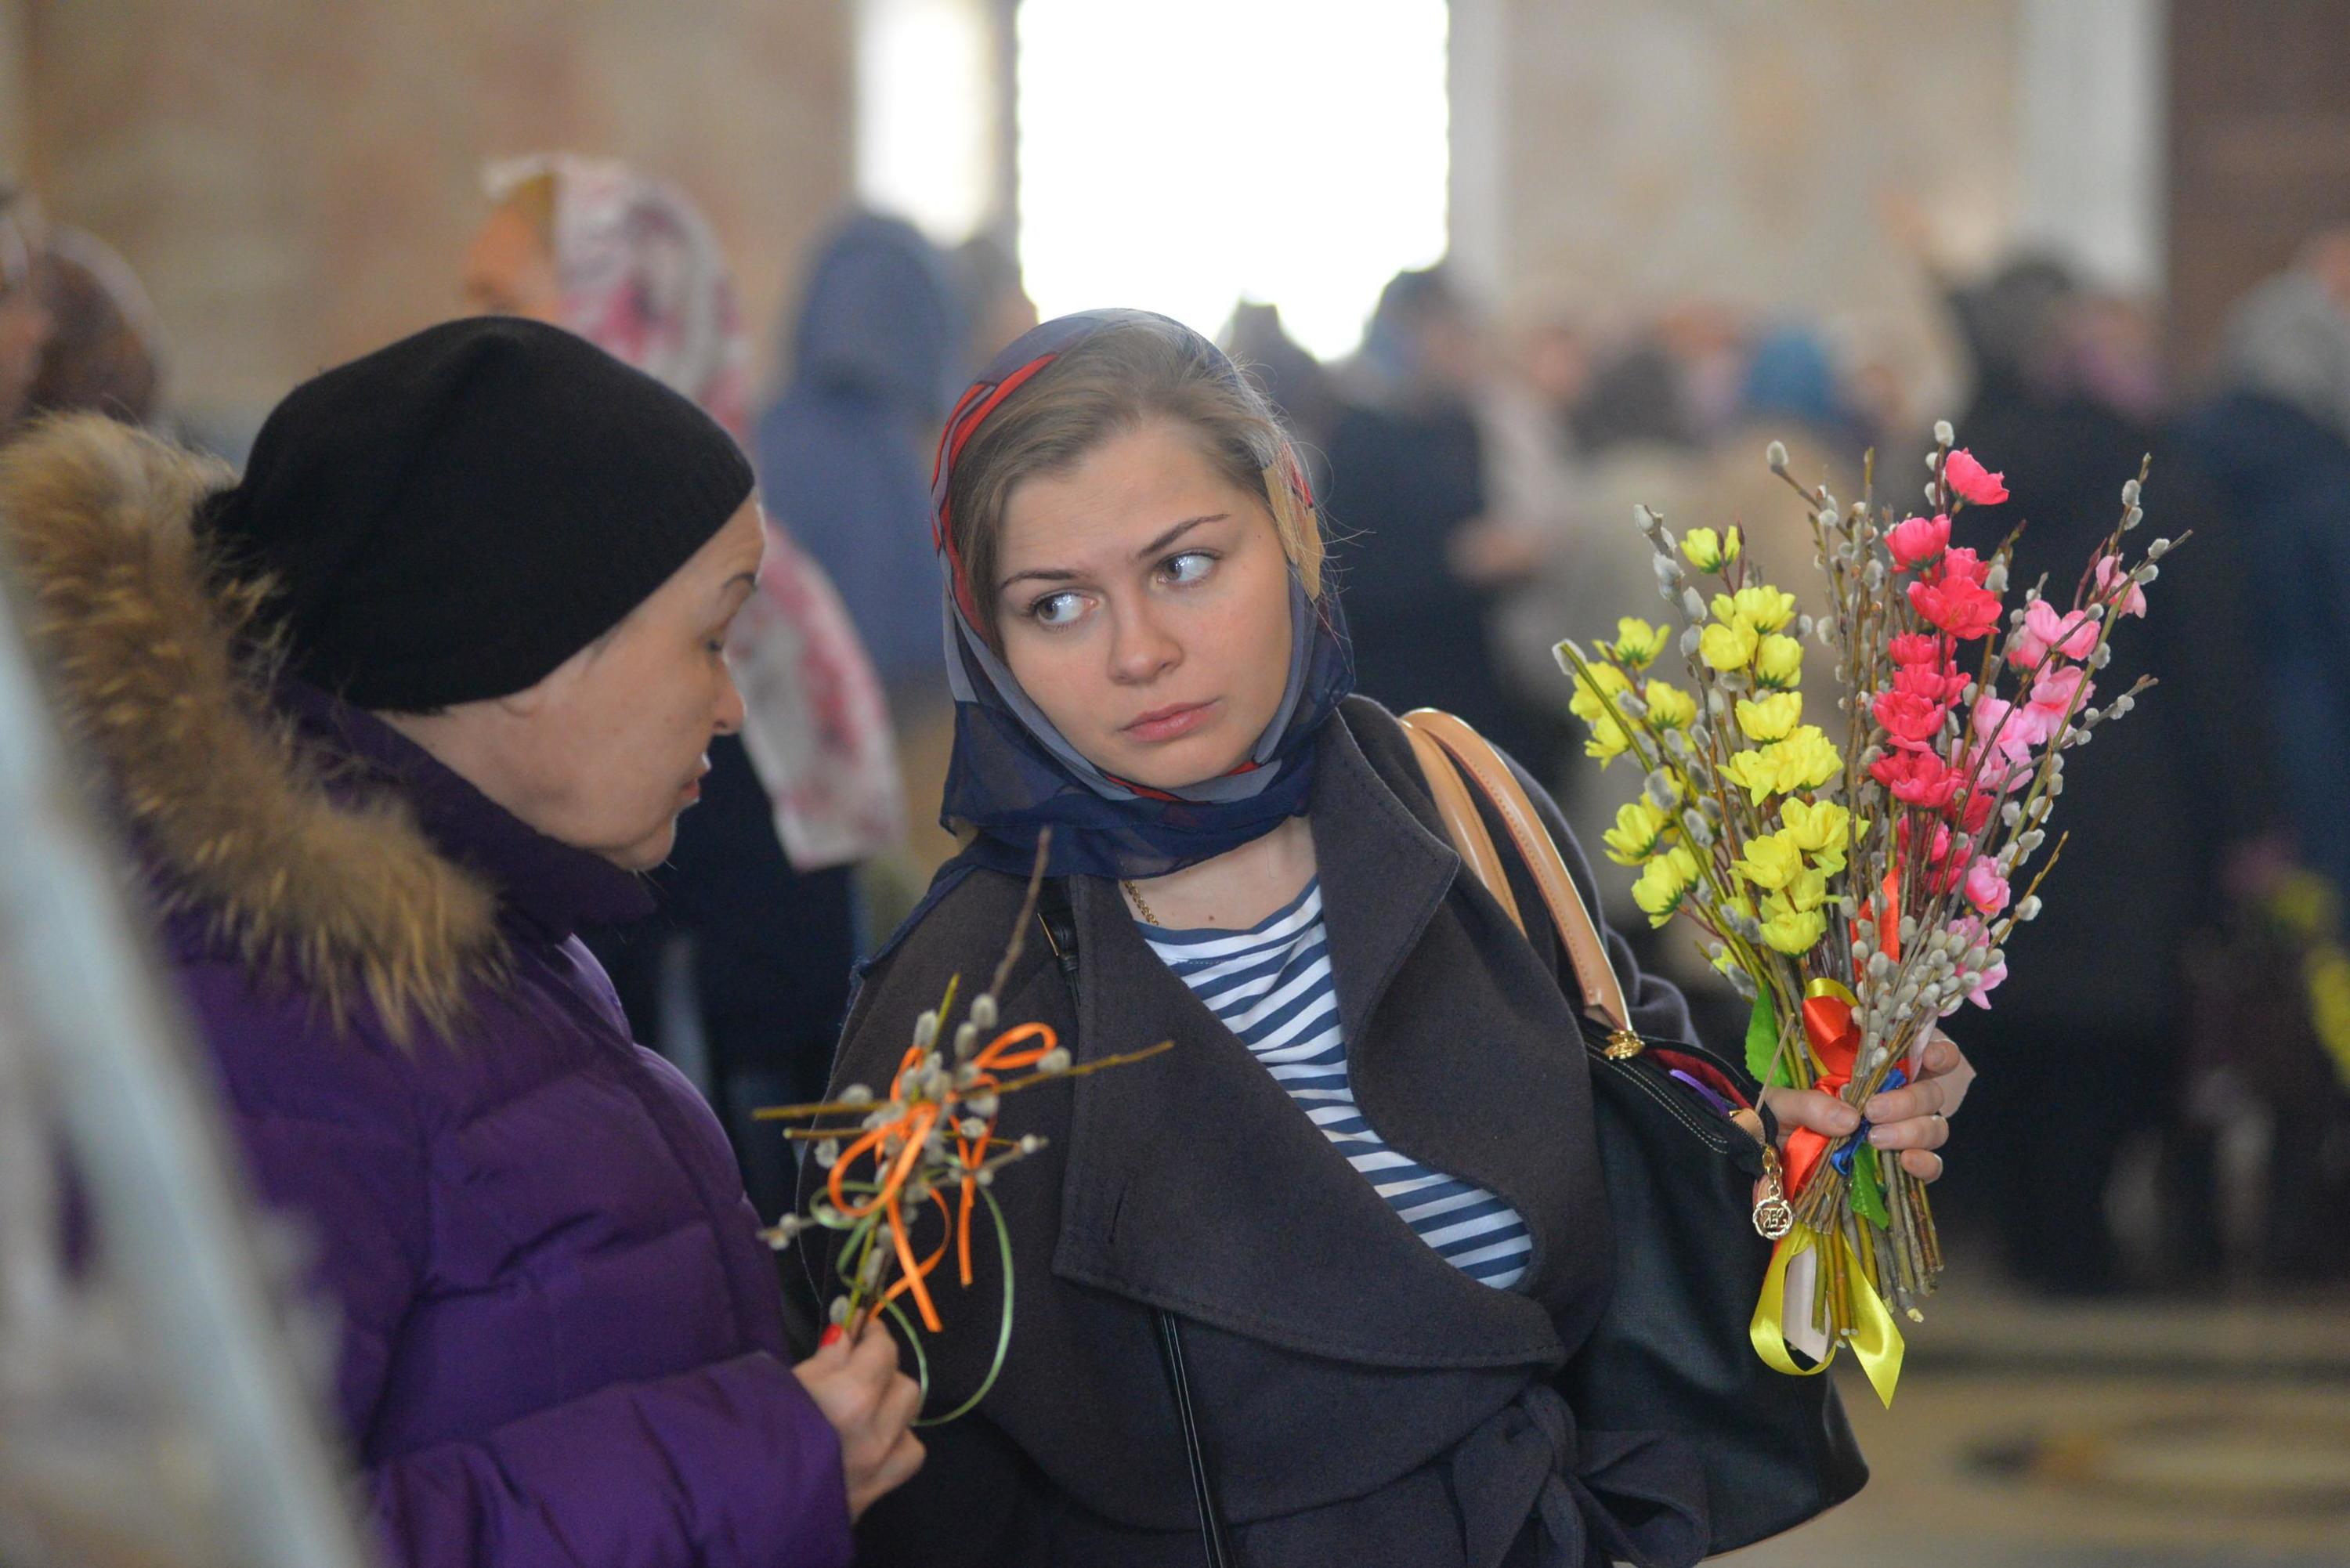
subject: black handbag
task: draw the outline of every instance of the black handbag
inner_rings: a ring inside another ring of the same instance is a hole
[[[1773,1251],[1757,1229],[1756,1181],[1764,1176],[1773,1127],[1761,1109],[1754,1136],[1674,1071],[1759,1108],[1761,1088],[1743,1068],[1691,1042],[1644,1040],[1635,1033],[1603,940],[1541,818],[1502,756],[1459,719],[1423,709],[1402,721],[1457,850],[1513,920],[1524,928],[1486,818],[1489,811],[1539,891],[1581,992],[1577,1014],[1590,1071],[1597,1138],[1616,1237],[1615,1287],[1607,1308],[1555,1385],[1583,1424],[1594,1428],[1672,1432],[1691,1440],[1708,1480],[1711,1553],[1728,1552],[1788,1530],[1849,1499],[1866,1482],[1867,1469],[1829,1376],[1790,1376],[1767,1368],[1753,1350],[1748,1329]]]

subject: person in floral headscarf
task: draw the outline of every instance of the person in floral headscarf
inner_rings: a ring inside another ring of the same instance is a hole
[[[734,1134],[754,1201],[769,1215],[788,1199],[789,1163],[780,1139],[754,1131],[749,1108],[821,1092],[857,945],[848,867],[889,846],[902,829],[900,786],[880,684],[831,583],[773,517],[759,594],[737,622],[728,652],[749,713],[742,738],[713,743],[702,808],[690,815],[671,861],[656,874],[664,913],[644,926],[600,933],[595,940],[641,1040],[691,1058],[688,1016],[698,1020],[713,1103]],[[553,153],[497,163],[486,174],[494,208],[469,250],[463,276],[467,303],[483,313],[524,315],[570,329],[693,400],[741,442],[749,435],[748,352],[730,271],[709,223],[683,192],[611,161]],[[673,1004],[689,973],[695,1004],[689,1014]]]

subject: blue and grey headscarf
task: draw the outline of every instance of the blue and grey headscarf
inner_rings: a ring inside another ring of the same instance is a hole
[[[993,589],[968,581],[953,542],[948,502],[954,462],[981,424],[1060,356],[1107,327],[1167,319],[1139,311],[1106,310],[1065,317],[1039,326],[1003,350],[957,402],[941,439],[932,489],[934,540],[941,567],[947,668],[956,707],[955,743],[941,815],[944,826],[977,835],[957,862],[1026,875],[1043,829],[1052,827],[1049,874],[1151,877],[1215,857],[1261,836],[1305,808],[1312,775],[1315,739],[1352,685],[1351,657],[1334,592],[1312,595],[1294,566],[1291,577],[1293,634],[1287,685],[1280,706],[1242,765],[1226,774],[1168,792],[1114,778],[1076,752],[1021,688],[981,632],[976,596]],[[1280,462],[1310,529],[1312,497],[1293,454]],[[1227,376],[1241,374],[1211,342],[1177,326]]]

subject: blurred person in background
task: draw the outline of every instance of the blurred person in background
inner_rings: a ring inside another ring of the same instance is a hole
[[[1536,758],[1544,751],[1539,729],[1503,687],[1488,637],[1495,579],[1479,580],[1471,525],[1488,512],[1486,458],[1476,407],[1482,387],[1482,344],[1469,307],[1441,268],[1399,273],[1382,291],[1361,350],[1341,389],[1347,401],[1332,433],[1328,457],[1335,478],[1327,502],[1345,544],[1334,553],[1346,597],[1359,689],[1397,711],[1430,705],[1454,712],[1513,755]]]
[[[1282,412],[1300,444],[1299,456],[1315,485],[1322,486],[1327,478],[1324,456],[1338,419],[1340,404],[1334,379],[1328,369],[1287,333],[1278,305],[1243,300],[1236,305],[1220,341],[1230,356],[1256,379],[1276,409]]]
[[[28,400],[31,414],[88,410],[135,425],[152,426],[164,413],[163,358],[159,324],[143,287],[121,257],[96,236],[67,225],[47,223],[41,230],[36,264],[41,292],[52,327]]]
[[[1461,530],[1452,546],[1455,570],[1494,595],[1486,629],[1498,680],[1523,721],[1522,761],[1549,787],[1557,787],[1566,771],[1569,691],[1552,649],[1596,611],[1595,593],[1617,585],[1617,575],[1604,568],[1615,541],[1595,538],[1584,475],[1575,459],[1566,414],[1589,380],[1583,339],[1560,306],[1526,301],[1505,311],[1496,327],[1492,373],[1482,377],[1472,406],[1478,423],[1487,509]]]
[[[2316,235],[2294,266],[2261,285],[2238,304],[2228,320],[2218,366],[2219,388],[2185,420],[2184,433],[2240,523],[2262,609],[2262,691],[2281,757],[2295,848],[2302,861],[2344,892],[2350,888],[2350,576],[2345,545],[2350,545],[2350,227]]]
[[[956,291],[964,334],[957,374],[966,377],[1038,323],[1037,308],[1025,290],[1017,260],[1002,242],[983,233],[965,241],[949,254],[949,269]]]
[[[940,660],[941,628],[936,607],[907,588],[933,570],[929,502],[931,450],[962,377],[967,334],[949,272],[938,253],[911,225],[894,218],[862,212],[847,217],[818,244],[784,358],[780,389],[758,420],[755,446],[764,497],[837,586],[887,691],[909,806],[906,840],[911,861],[892,878],[868,868],[871,928],[892,929],[954,845],[924,805],[941,794],[951,742],[951,707]]]
[[[713,741],[702,802],[651,877],[660,909],[654,919],[591,932],[640,1041],[694,1067],[733,1136],[754,1203],[770,1216],[788,1203],[792,1163],[781,1137],[750,1120],[755,1106],[812,1099],[826,1079],[858,940],[849,867],[890,845],[900,831],[899,785],[879,682],[830,585],[788,535],[789,517],[770,516],[759,591],[733,629],[729,647],[749,711],[743,735]],[[737,318],[732,276],[708,223],[682,192],[614,163],[558,154],[515,160],[489,171],[494,208],[467,254],[463,276],[467,303],[482,312],[520,315],[568,328],[691,399],[740,442],[748,436],[747,344]]]
[[[2246,651],[2240,575],[2248,558],[2245,532],[2216,507],[2181,441],[2082,372],[2076,308],[2086,296],[2067,268],[2051,257],[2025,256],[1951,296],[1960,331],[1974,356],[1977,390],[1958,441],[2008,480],[2009,503],[1962,514],[1953,540],[1989,556],[2018,524],[2012,579],[2069,604],[2079,574],[2123,514],[2120,487],[2153,454],[2145,505],[2153,535],[2196,537],[2163,562],[2162,598],[2147,618],[2126,618],[2111,632],[2116,669],[2153,676],[2162,688],[2124,722],[2098,730],[2095,754],[2067,778],[2067,852],[2047,875],[2046,896],[2062,918],[2018,927],[2009,942],[2012,976],[1969,1033],[1984,1069],[1983,1116],[2011,1156],[1960,1178],[1982,1182],[2014,1277],[2046,1293],[2092,1295],[2126,1283],[2106,1209],[2117,1158],[2135,1135],[2175,1133],[2185,1064],[2189,1002],[2183,982],[2189,945],[2217,911],[2222,860],[2258,833],[2268,742],[2243,696],[2255,686]]]
[[[1856,417],[1825,335],[1809,325],[1784,323],[1760,333],[1746,359],[1733,415],[1714,440],[1717,446],[1753,444],[1748,438],[1760,430],[1791,429],[1819,448],[1839,475],[1853,474],[1843,485],[1856,495],[1856,476],[1870,437]]]
[[[1674,303],[1659,314],[1655,327],[1657,337],[1674,367],[1680,389],[1680,399],[1693,438],[1701,442],[1719,437],[1739,416],[1747,384],[1751,352],[1748,327],[1735,309],[1704,297],[1692,297]]]
[[[2344,545],[2350,541],[2350,227],[2314,234],[2292,266],[2249,292],[2226,323],[2213,389],[2186,416],[2183,433],[2244,535],[2243,556],[2259,610],[2258,701],[2277,750],[2283,829],[2273,853],[2236,857],[2234,920],[2200,971],[2205,996],[2194,1113],[2219,1145],[2249,1142],[2267,1154],[2230,1175],[2258,1201],[2219,1207],[2254,1222],[2230,1234],[2231,1260],[2267,1278],[2337,1279],[2350,1264],[2340,1241],[2341,1197],[2350,1189],[2350,1027],[2328,992],[2345,970],[2344,897],[2350,888],[2350,623]]]
[[[1571,420],[1575,448],[1588,458],[1598,459],[1620,446],[1687,449],[1698,444],[1698,419],[1690,407],[1679,367],[1667,344],[1653,332],[1641,332],[1598,362],[1587,391],[1573,410]]]
[[[29,200],[12,188],[0,185],[0,440],[4,440],[20,425],[30,405],[31,391],[39,378],[45,348],[56,327],[36,272],[37,244],[32,223]]]

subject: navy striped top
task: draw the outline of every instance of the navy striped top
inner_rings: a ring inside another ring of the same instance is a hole
[[[1287,907],[1247,930],[1141,929],[1149,947],[1248,1047],[1299,1106],[1422,1240],[1471,1276],[1496,1288],[1510,1289],[1524,1279],[1534,1243],[1523,1219],[1503,1200],[1478,1187],[1430,1168],[1386,1145],[1357,1107],[1351,1089],[1316,879]]]

